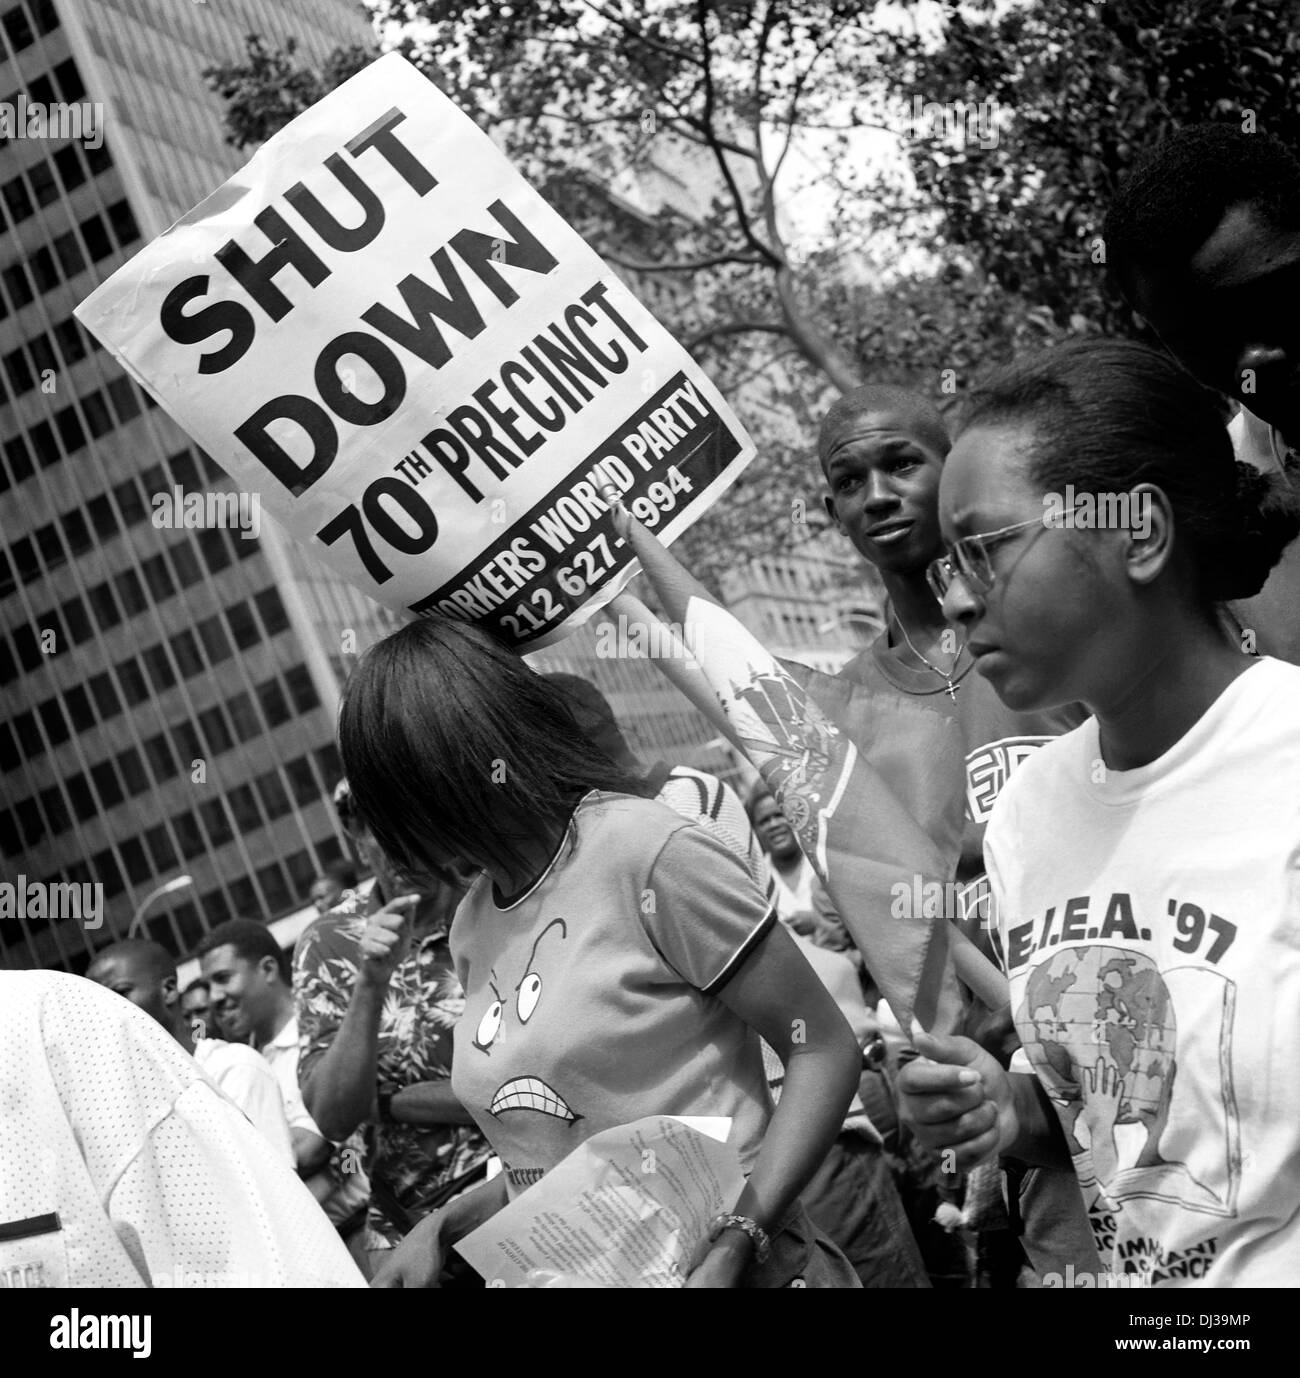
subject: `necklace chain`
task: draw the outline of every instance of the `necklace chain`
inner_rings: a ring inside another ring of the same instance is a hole
[[[965,647],[964,638],[958,646],[951,665],[948,671],[944,671],[922,655],[912,641],[900,616],[895,608],[894,617],[908,647],[922,664],[933,673],[944,680],[949,697],[954,700],[960,685],[954,682],[954,675]]]

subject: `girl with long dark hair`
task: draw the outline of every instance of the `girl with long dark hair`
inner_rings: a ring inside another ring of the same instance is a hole
[[[858,1079],[861,1056],[843,1015],[779,923],[741,861],[713,835],[637,792],[640,782],[582,737],[560,691],[480,629],[433,618],[406,626],[367,652],[349,681],[340,711],[339,744],[355,804],[388,859],[413,881],[466,861],[481,871],[455,915],[450,942],[467,1003],[455,1035],[452,1086],[504,1162],[503,1174],[417,1225],[375,1280],[377,1285],[426,1285],[437,1276],[444,1251],[594,1134],[652,1114],[726,1116],[748,1181],[731,1210],[713,1221],[687,1286],[855,1286],[858,1281],[841,1254],[811,1227],[796,1198],[835,1140]],[[774,1047],[787,1067],[782,1100],[771,1110],[758,1037]]]

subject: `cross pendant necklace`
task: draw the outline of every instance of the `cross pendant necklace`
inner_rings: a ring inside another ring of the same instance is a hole
[[[954,700],[961,683],[954,682],[953,677],[965,646],[964,640],[959,644],[951,665],[948,671],[944,671],[921,654],[912,641],[896,610],[894,611],[895,619],[907,645],[926,668],[945,681],[945,691],[950,700]]]

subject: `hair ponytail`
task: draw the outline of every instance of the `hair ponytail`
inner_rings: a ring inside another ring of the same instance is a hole
[[[1199,571],[1204,594],[1214,602],[1249,598],[1258,593],[1287,546],[1300,534],[1300,503],[1286,476],[1263,472],[1242,461],[1236,461],[1234,500],[1213,533],[1209,533],[1199,542]]]

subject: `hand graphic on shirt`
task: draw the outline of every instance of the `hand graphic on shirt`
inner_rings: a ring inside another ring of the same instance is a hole
[[[1081,1068],[1082,1101],[1074,1127],[1075,1136],[1084,1148],[1090,1149],[1093,1168],[1097,1179],[1103,1183],[1111,1180],[1119,1169],[1118,1151],[1115,1139],[1115,1129],[1124,1092],[1124,1081],[1117,1064],[1100,1057],[1094,1066]],[[1079,1134],[1080,1127],[1087,1128],[1087,1143]]]

